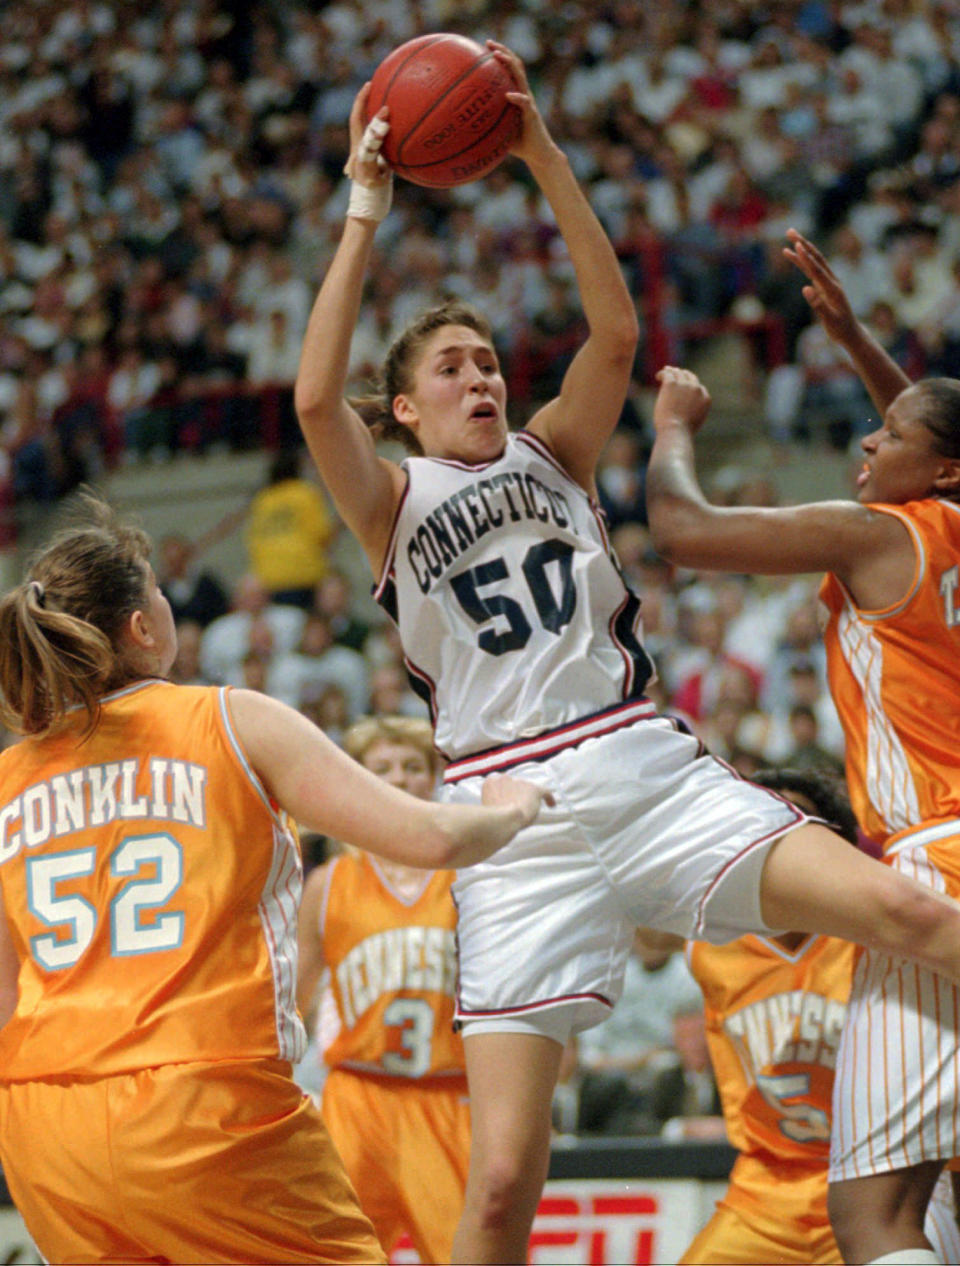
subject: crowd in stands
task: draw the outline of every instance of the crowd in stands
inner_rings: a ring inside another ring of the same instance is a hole
[[[396,43],[428,30],[450,29],[502,38],[525,58],[538,99],[613,239],[636,293],[645,336],[636,376],[643,383],[665,361],[682,361],[690,341],[732,320],[761,333],[771,375],[767,412],[773,436],[789,440],[822,418],[842,445],[862,422],[863,397],[847,366],[810,326],[796,280],[778,257],[783,229],[791,223],[827,246],[856,305],[910,370],[952,371],[960,353],[955,261],[960,260],[960,23],[947,0],[730,0],[652,6],[637,0],[542,5],[531,0],[336,0],[332,3],[130,0],[15,0],[6,6],[0,64],[0,441],[5,477],[19,496],[49,501],[113,461],[223,444],[240,448],[295,439],[290,390],[312,293],[336,241],[345,208],[346,119],[354,93]],[[554,388],[580,315],[569,300],[568,269],[550,216],[518,166],[508,162],[484,180],[446,193],[405,186],[381,232],[354,352],[355,382],[363,386],[397,324],[437,295],[438,278],[491,313],[517,410]]]
[[[113,464],[217,447],[276,449],[272,478],[245,519],[252,570],[233,584],[207,570],[194,541],[172,536],[161,543],[157,571],[178,617],[177,680],[245,684],[287,699],[337,737],[360,713],[427,713],[409,686],[394,631],[357,617],[349,578],[329,562],[338,525],[321,492],[291,457],[298,438],[291,391],[312,296],[338,238],[346,206],[347,116],[356,91],[391,48],[416,34],[441,29],[502,39],[525,59],[537,99],[612,238],[636,297],[644,332],[633,394],[600,470],[600,492],[623,569],[642,596],[646,641],[659,667],[655,696],[744,774],[769,764],[841,766],[843,744],[825,683],[813,578],[777,580],[679,573],[652,553],[644,525],[643,466],[648,438],[641,389],[664,362],[682,363],[695,340],[733,325],[761,337],[766,424],[783,445],[825,432],[840,451],[865,428],[871,407],[850,365],[811,320],[796,276],[780,254],[785,227],[793,225],[823,245],[855,308],[908,373],[960,374],[960,18],[951,0],[694,0],[654,6],[642,0],[338,0],[320,5],[288,0],[9,0],[0,55],[0,483],[16,498],[48,503]],[[380,232],[353,351],[351,387],[363,392],[400,324],[445,292],[474,301],[493,322],[513,405],[520,416],[556,390],[581,320],[553,219],[518,165],[506,162],[483,181],[440,192],[404,184]],[[774,494],[746,477],[728,477],[713,488],[715,497],[756,502]],[[293,514],[298,527],[280,551],[270,533]],[[280,555],[303,566],[276,571]]]

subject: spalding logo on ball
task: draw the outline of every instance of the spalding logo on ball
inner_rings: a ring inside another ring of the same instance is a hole
[[[394,172],[412,182],[424,186],[447,188],[472,181],[487,174],[504,159],[521,130],[520,110],[506,99],[506,93],[518,89],[510,73],[486,48],[467,38],[449,33],[420,36],[399,46],[376,68],[366,108],[369,119],[384,105],[390,106],[390,128],[381,151]]]

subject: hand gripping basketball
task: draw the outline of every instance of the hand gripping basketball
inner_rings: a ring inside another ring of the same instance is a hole
[[[381,222],[388,214],[392,200],[393,176],[380,151],[391,124],[385,119],[375,116],[366,126],[356,150],[355,159],[348,162],[346,172],[352,176],[352,182],[346,215],[356,218]],[[368,185],[359,183],[354,173],[358,164],[373,164],[379,178],[376,184]]]

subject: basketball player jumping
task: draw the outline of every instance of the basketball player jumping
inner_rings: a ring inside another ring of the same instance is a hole
[[[426,313],[400,336],[388,354],[376,418],[381,434],[402,435],[414,454],[400,466],[380,456],[367,423],[343,396],[350,349],[378,223],[389,209],[391,178],[377,154],[388,120],[382,112],[364,129],[365,88],[350,114],[352,193],[344,232],[309,319],[295,399],[305,438],[342,516],[362,544],[377,580],[377,597],[398,623],[412,679],[432,708],[437,744],[450,761],[444,777],[447,799],[473,803],[486,770],[515,769],[555,793],[556,807],[491,860],[457,878],[460,960],[459,1020],[464,1032],[473,1132],[465,1208],[454,1244],[453,1261],[522,1263],[549,1159],[551,1097],[563,1048],[570,1034],[603,1018],[618,996],[635,924],[721,941],[751,930],[794,928],[843,935],[914,955],[960,979],[960,907],[866,857],[772,793],[741,781],[655,710],[642,692],[653,671],[639,639],[639,604],[617,570],[596,498],[595,465],[622,411],[639,335],[636,314],[613,250],[534,103],[521,61],[501,45],[490,44],[516,80],[523,129],[514,147],[552,209],[579,284],[588,332],[555,397],[516,435],[507,434],[505,385],[487,322],[470,308],[452,303]]]

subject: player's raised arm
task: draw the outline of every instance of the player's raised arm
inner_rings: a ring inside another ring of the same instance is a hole
[[[550,135],[533,98],[521,60],[503,46],[489,40],[489,45],[509,68],[518,85],[518,91],[507,95],[522,112],[522,132],[511,152],[526,163],[552,209],[573,264],[589,334],[565,375],[559,396],[537,413],[528,428],[543,437],[573,479],[592,490],[596,462],[621,414],[632,371],[639,332],[635,307],[610,241],[573,174],[568,159]]]
[[[882,415],[901,391],[911,385],[909,378],[856,317],[839,280],[818,248],[795,229],[791,229],[786,233],[791,246],[784,248],[784,254],[807,278],[808,283],[803,288],[803,294],[831,339],[847,352],[870,395]]]
[[[403,475],[395,465],[378,456],[372,435],[363,420],[344,398],[353,333],[359,316],[363,286],[372,251],[376,228],[389,209],[393,179],[378,153],[387,124],[384,110],[365,127],[363,114],[370,86],[366,84],[355,99],[350,118],[351,152],[347,170],[353,181],[344,231],[309,318],[295,388],[295,407],[306,442],[343,520],[359,539],[376,571],[386,547],[396,502],[403,485]]]
[[[762,574],[780,574],[831,571],[862,590],[873,568],[882,572],[882,583],[893,583],[895,597],[906,587],[914,560],[908,534],[898,521],[854,502],[833,501],[779,508],[713,506],[704,496],[696,474],[694,436],[706,420],[711,397],[693,372],[667,366],[657,374],[660,387],[654,410],[655,441],[647,473],[646,495],[651,534],[656,550],[673,562],[690,567]]]

